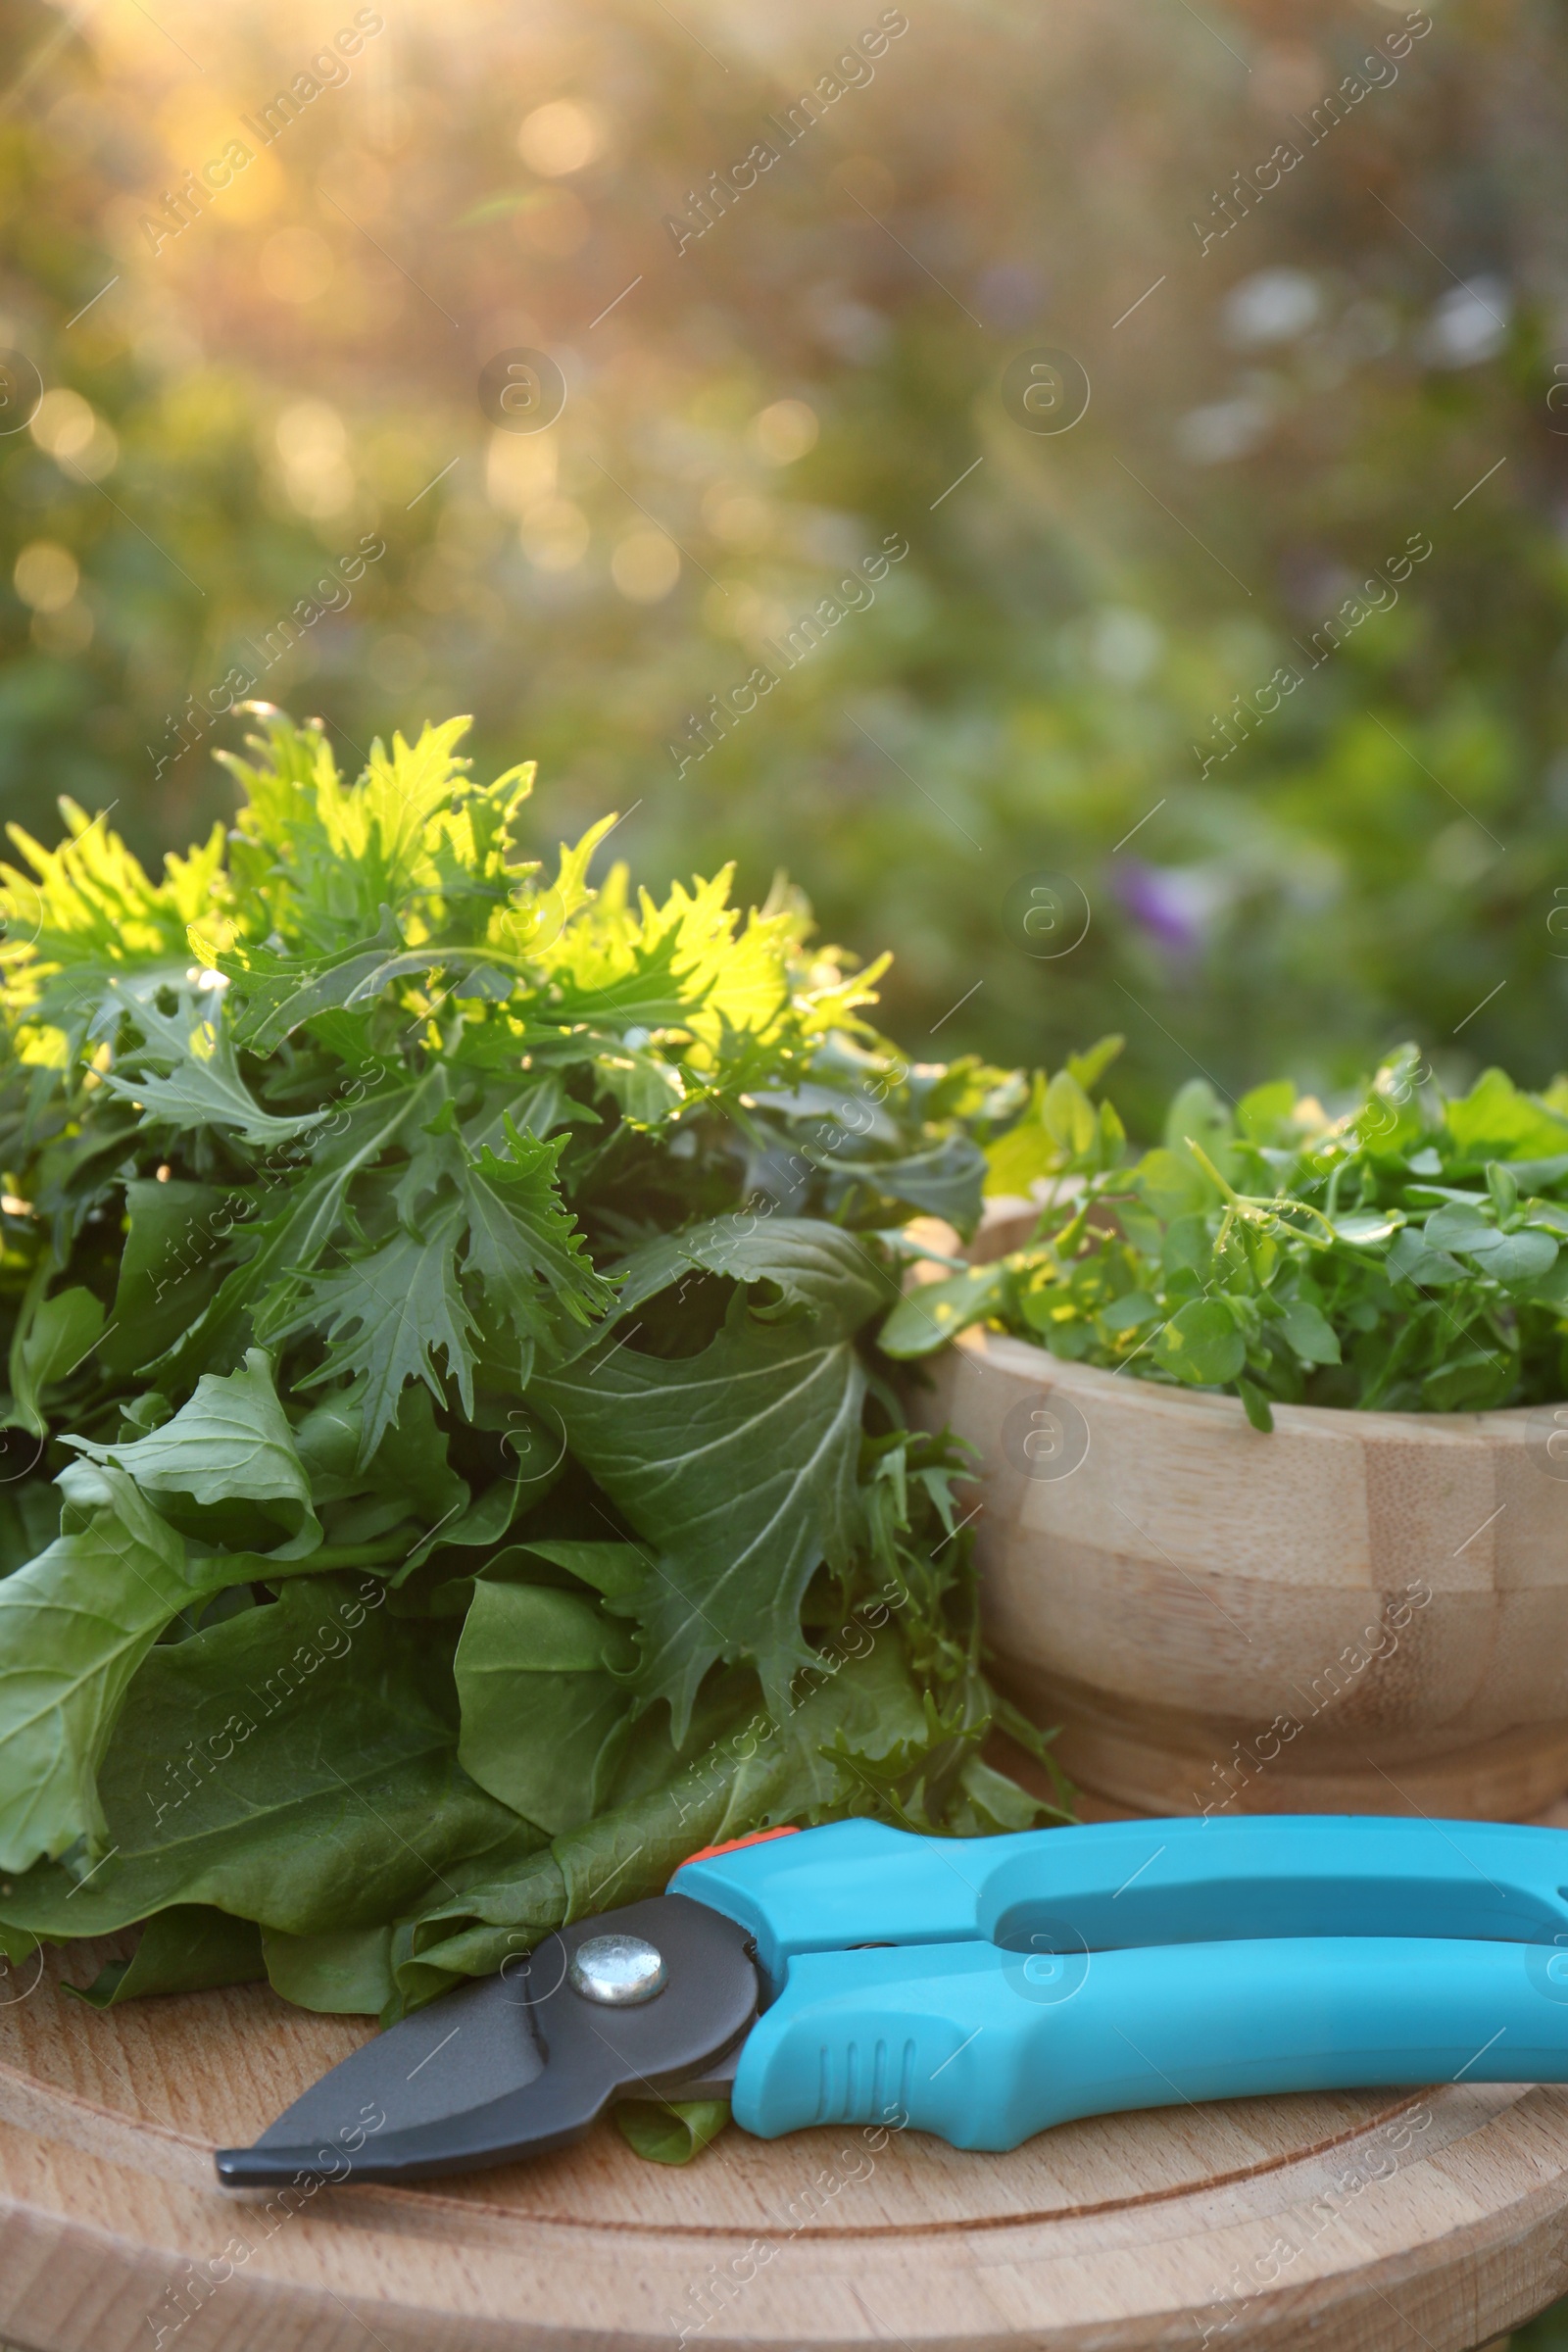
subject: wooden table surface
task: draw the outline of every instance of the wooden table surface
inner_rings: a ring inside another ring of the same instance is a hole
[[[358,2022],[292,2010],[263,1985],[132,2004],[105,2017],[59,1990],[56,1963],[24,1994],[0,2005],[0,2334],[34,2352],[517,2352],[517,2347],[903,2345],[906,2352],[1024,2345],[1033,2352],[1134,2352],[1134,2347],[1269,2347],[1269,2352],[1468,2352],[1568,2290],[1568,2089],[1449,2085],[1430,2093],[1328,2094],[1184,2108],[1061,2127],[1006,2157],[962,2154],[923,2135],[867,2133],[856,2127],[804,2133],[770,2144],[731,2131],[693,2167],[665,2170],[635,2159],[610,2125],[582,2146],[531,2164],[428,2188],[327,2187],[297,2201],[225,2194],[213,2181],[214,2144],[245,2140],[368,2031]],[[13,1972],[8,1990],[23,1994],[33,1971]],[[86,1980],[79,1950],[67,1963],[73,1981]]]

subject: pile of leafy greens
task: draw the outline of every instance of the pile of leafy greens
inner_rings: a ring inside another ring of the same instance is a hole
[[[1063,1358],[1238,1396],[1257,1428],[1271,1429],[1273,1403],[1464,1412],[1560,1399],[1568,1388],[1568,1079],[1534,1096],[1492,1068],[1462,1097],[1445,1098],[1412,1046],[1388,1057],[1354,1104],[1335,1117],[1286,1079],[1261,1086],[1228,1108],[1202,1079],[1186,1086],[1170,1105],[1163,1145],[1125,1165],[1119,1122],[1087,1092],[1119,1041],[1109,1040],[1045,1085],[989,1152],[994,1189],[1037,1193],[1043,1208],[1026,1247],[921,1287],[883,1325],[880,1346],[895,1358],[920,1357],[965,1327],[983,1323],[1033,1340]]]
[[[9,1953],[145,1924],[90,1989],[96,2002],[259,1977],[306,2007],[397,2016],[574,1917],[657,1890],[690,1850],[764,1826],[868,1813],[930,1831],[980,1834],[1053,1816],[979,1755],[993,1722],[1040,1742],[986,1685],[954,1444],[906,1430],[869,1337],[900,1294],[900,1230],[922,1213],[973,1228],[991,1141],[1029,1112],[1019,1082],[971,1065],[910,1068],[865,1021],[876,974],[808,946],[805,910],[785,893],[741,918],[724,877],[634,900],[622,868],[587,882],[609,818],[545,868],[525,852],[530,766],[477,785],[456,754],[464,720],[375,749],[359,782],[341,780],[322,733],[260,705],[235,821],[152,880],[104,825],[66,804],[68,838],[3,868],[2,1301],[10,1342],[0,1483],[0,1935]]]

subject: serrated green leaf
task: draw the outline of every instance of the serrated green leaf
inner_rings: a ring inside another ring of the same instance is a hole
[[[226,828],[216,822],[204,846],[167,858],[164,878],[155,884],[117,835],[68,797],[58,802],[68,837],[54,850],[46,850],[15,822],[7,827],[9,837],[32,869],[31,877],[10,864],[0,865],[0,920],[15,923],[17,938],[33,943],[25,960],[42,971],[67,969],[78,985],[87,972],[113,973],[133,965],[185,967],[187,926],[209,908],[223,863]]]
[[[216,993],[181,993],[176,1014],[164,1015],[149,993],[123,990],[111,983],[113,1000],[142,1033],[143,1042],[122,1057],[125,1065],[103,1073],[104,1090],[128,1101],[143,1111],[142,1126],[161,1124],[182,1129],[210,1126],[234,1132],[245,1142],[258,1147],[289,1143],[320,1123],[320,1113],[282,1117],[264,1111],[243,1082]]]
[[[636,1354],[620,1342],[604,1342],[560,1373],[536,1380],[532,1393],[561,1414],[572,1448],[654,1553],[634,1604],[643,1635],[637,1685],[646,1698],[668,1697],[680,1738],[704,1672],[717,1658],[753,1660],[775,1706],[807,1653],[798,1628],[801,1599],[817,1565],[846,1563],[857,1529],[855,1467],[865,1376],[850,1343],[833,1325],[760,1323],[738,1303],[718,1337],[698,1355],[669,1361]]]
[[[424,727],[413,745],[394,732],[390,752],[376,737],[361,780],[345,784],[339,777],[325,737],[312,728],[298,729],[278,712],[268,720],[270,761],[251,763],[225,753],[218,755],[246,791],[235,824],[243,848],[235,862],[246,869],[243,845],[256,845],[251,869],[274,915],[311,949],[334,954],[377,932],[383,908],[399,913],[431,905],[464,877],[452,853],[465,847],[479,865],[467,802],[484,794],[468,782],[456,747],[471,723],[464,717]]]
[[[641,1248],[622,1263],[618,1307],[622,1318],[695,1269],[724,1276],[744,1285],[766,1282],[777,1286],[783,1305],[804,1307],[831,1318],[835,1327],[852,1334],[898,1291],[875,1241],[819,1220],[736,1213],[662,1237]]]
[[[157,1922],[102,1999],[196,1978],[203,1941],[229,1942],[291,1998],[328,2010],[393,2009],[518,1947],[518,1933],[661,1884],[686,1851],[724,1829],[868,1809],[925,1831],[1023,1826],[1033,1802],[975,1758],[995,1705],[981,1674],[954,1448],[881,1426],[897,1402],[882,1376],[873,1437],[857,1340],[897,1295],[887,1231],[923,1209],[970,1225],[986,1162],[975,1139],[1016,1115],[1025,1088],[979,1063],[911,1067],[864,1024],[883,963],[844,972],[787,893],[748,916],[731,905],[729,872],[635,898],[620,867],[589,884],[608,816],[563,853],[550,882],[515,826],[531,769],[477,785],[457,754],[463,720],[374,746],[358,781],[339,775],[322,727],[255,706],[235,822],[155,887],[104,825],[73,813],[71,845],[39,856],[40,952],[8,958],[5,1007],[6,1227],[22,1398],[42,1441],[80,1440],[54,1541],[24,1481],[0,1502],[0,1856],[36,1860],[0,1902],[0,1944]],[[868,1661],[816,1652],[802,1621],[808,1589],[853,1606],[892,1578],[905,1596]],[[1106,1046],[1070,1064],[1053,1100],[1089,1170],[1113,1165],[1124,1141],[1113,1111],[1083,1114]],[[346,1560],[374,1572],[354,1626],[325,1616]],[[751,1183],[802,1208],[734,1232]],[[746,1730],[764,1685],[774,1707],[743,1756],[715,1744]],[[720,1277],[736,1285],[728,1323],[712,1338]],[[633,1258],[626,1312],[606,1267]],[[121,1330],[96,1328],[112,1284]]]
[[[243,1224],[229,1216],[226,1233],[240,1232],[244,1261],[226,1275],[200,1320],[152,1369],[175,1392],[207,1368],[232,1369],[253,1335],[257,1310],[265,1303],[269,1311],[261,1338],[276,1330],[340,1228],[350,1186],[396,1145],[406,1127],[413,1130],[435,1110],[441,1091],[439,1071],[416,1085],[392,1089],[366,1100],[347,1101],[318,1131],[309,1168],[265,1189]]]
[[[465,1155],[458,1182],[468,1230],[463,1269],[478,1279],[486,1312],[506,1318],[529,1364],[536,1346],[552,1354],[565,1348],[570,1331],[584,1332],[616,1303],[615,1287],[595,1271],[580,1230],[563,1201],[555,1179],[565,1138],[544,1141],[521,1133],[508,1117],[504,1153],[485,1145],[476,1157]]]
[[[434,1356],[441,1351],[467,1412],[472,1410],[473,1340],[476,1330],[459,1280],[455,1251],[464,1227],[460,1208],[452,1204],[431,1214],[421,1234],[400,1228],[388,1241],[317,1276],[308,1298],[283,1320],[270,1325],[270,1336],[280,1340],[305,1331],[319,1331],[329,1343],[324,1363],[304,1385],[350,1376],[362,1383],[361,1466],[370,1460],[397,1414],[402,1392],[410,1381],[421,1381],[439,1402],[445,1394]]]
[[[236,1044],[258,1056],[269,1054],[298,1028],[324,1011],[346,1005],[364,980],[387,961],[402,944],[386,908],[374,936],[323,956],[293,957],[246,942],[217,956],[217,968],[229,978],[234,1002],[233,1032]]]

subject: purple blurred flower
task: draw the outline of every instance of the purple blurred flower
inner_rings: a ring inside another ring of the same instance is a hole
[[[1209,923],[1228,896],[1223,880],[1202,866],[1161,867],[1129,858],[1112,868],[1112,883],[1117,895],[1136,922],[1179,956],[1192,956],[1200,946]]]
[[[991,264],[980,275],[975,288],[979,306],[995,327],[1004,331],[1018,329],[1041,315],[1048,295],[1048,279],[1035,264],[1020,258]]]

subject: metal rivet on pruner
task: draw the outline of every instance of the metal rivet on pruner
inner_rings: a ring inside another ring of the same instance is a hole
[[[607,2006],[630,2006],[650,2000],[662,1989],[668,1978],[664,1960],[658,1947],[644,1937],[626,1934],[610,1934],[587,1938],[577,1948],[569,1963],[568,1982],[580,1996]]]

